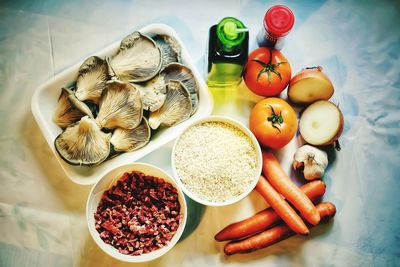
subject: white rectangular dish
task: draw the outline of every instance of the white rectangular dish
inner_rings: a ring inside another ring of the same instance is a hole
[[[197,80],[199,87],[199,103],[197,111],[187,120],[175,126],[159,130],[151,138],[150,142],[142,148],[132,152],[122,154],[104,162],[97,166],[74,166],[67,163],[59,156],[54,146],[54,140],[62,131],[53,121],[53,115],[62,87],[74,81],[77,75],[78,70],[84,59],[68,69],[60,73],[39,87],[35,92],[32,98],[31,107],[34,117],[46,140],[68,178],[78,184],[86,185],[93,184],[110,170],[114,168],[137,160],[177,137],[185,128],[195,120],[198,120],[211,114],[213,105],[212,99],[204,80],[197,70],[193,62],[184,45],[175,31],[169,26],[162,24],[150,24],[138,30],[143,34],[150,33],[166,34],[175,38],[180,44],[182,48],[182,63],[189,67],[193,72]],[[109,56],[116,52],[120,44],[120,40],[106,48],[92,54],[100,57]]]

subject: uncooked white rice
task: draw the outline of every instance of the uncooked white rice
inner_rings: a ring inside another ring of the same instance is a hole
[[[188,190],[200,198],[213,202],[223,202],[242,194],[249,186],[254,181],[257,169],[257,163],[256,150],[251,140],[243,131],[236,127],[226,123],[213,121],[214,122],[206,122],[192,126],[181,136],[176,146],[174,156],[174,160],[177,173],[182,182]]]

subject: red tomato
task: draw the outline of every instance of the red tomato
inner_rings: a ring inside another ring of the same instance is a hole
[[[249,128],[253,133],[261,145],[265,147],[269,147],[273,149],[280,149],[290,142],[293,137],[294,137],[297,130],[297,118],[296,113],[292,107],[285,101],[279,98],[265,98],[256,104],[252,110],[249,119]]]
[[[256,94],[267,97],[278,95],[283,91],[290,81],[291,75],[291,68],[288,61],[280,51],[268,48],[258,48],[250,53],[248,59],[244,72],[244,80],[248,88]]]

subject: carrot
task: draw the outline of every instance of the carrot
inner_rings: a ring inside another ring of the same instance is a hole
[[[240,241],[232,242],[227,243],[224,248],[225,255],[232,255],[238,253],[248,253],[271,245],[288,238],[295,234],[287,225],[278,225],[274,227],[267,230],[256,235]]]
[[[314,225],[318,224],[320,220],[320,216],[312,202],[307,197],[291,180],[284,171],[276,157],[270,152],[263,151],[263,172],[266,177],[276,191],[280,194],[298,210],[305,220]]]
[[[326,186],[324,182],[321,180],[314,180],[312,181],[307,183],[301,186],[300,189],[313,203],[315,203],[319,200],[320,200],[323,195],[324,195],[326,190]]]
[[[230,242],[225,245],[224,250],[225,254],[230,255],[238,253],[248,253],[259,249],[264,248],[295,235],[295,234],[287,225],[281,224],[258,234],[243,240]],[[321,222],[326,222],[330,219],[335,215],[336,211],[335,205],[329,202],[324,202],[317,205],[316,208],[319,213],[321,218]]]
[[[309,234],[309,230],[301,218],[293,209],[283,198],[271,185],[263,176],[260,176],[259,180],[256,186],[256,189],[266,200],[279,216],[293,231],[299,234],[305,235]]]
[[[251,217],[246,219],[229,225],[223,229],[218,233],[214,237],[216,241],[223,241],[240,239],[247,236],[258,232],[270,226],[281,219],[279,216],[272,208],[268,208],[256,214]]]
[[[336,207],[333,203],[329,202],[322,202],[316,206],[316,208],[319,213],[321,218],[320,222],[323,223],[325,223],[329,221],[336,213]]]
[[[256,233],[265,229],[280,220],[279,215],[271,208],[267,208],[246,219],[229,225],[223,229],[215,235],[215,241],[222,241],[240,239],[245,237]],[[325,184],[320,180],[315,180],[300,187],[301,190],[314,202],[315,202],[323,196],[325,192]]]

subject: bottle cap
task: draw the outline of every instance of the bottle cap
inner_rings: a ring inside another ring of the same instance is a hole
[[[227,39],[232,40],[236,39],[238,36],[237,27],[236,23],[232,22],[233,21],[227,21],[223,27],[223,30]]]
[[[292,11],[288,7],[281,5],[275,5],[268,10],[265,15],[264,20],[264,26],[265,30],[276,37],[282,37],[287,35],[291,30],[294,24],[294,16]]]
[[[243,23],[239,20],[235,18],[231,17],[226,17],[219,22],[217,26],[217,30],[216,31],[219,42],[223,50],[227,52],[231,52],[238,48],[243,42],[245,38],[246,34],[248,30]]]

